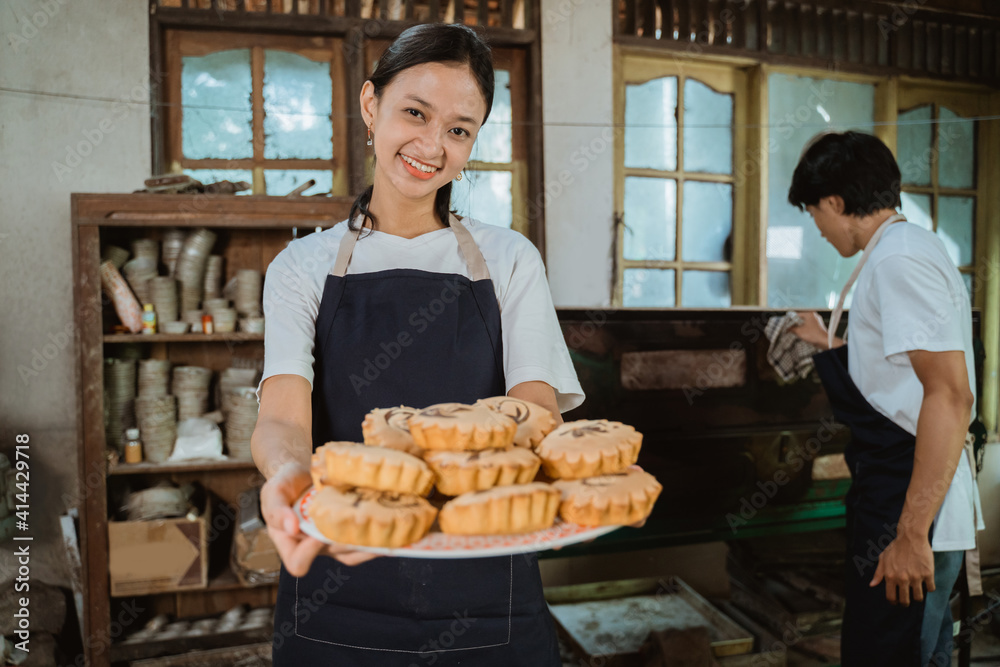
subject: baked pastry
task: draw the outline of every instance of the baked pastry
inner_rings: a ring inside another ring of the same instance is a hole
[[[430,406],[409,418],[410,431],[417,446],[425,450],[441,450],[456,451],[510,448],[518,425],[512,418],[494,411],[483,405],[468,405],[457,403],[444,403]]]
[[[624,525],[633,524],[648,517],[662,489],[660,483],[650,474],[637,469],[630,469],[622,472],[576,480],[557,480],[552,486],[561,492],[560,515],[563,520],[585,526]]]
[[[516,447],[504,450],[483,450],[459,452],[445,451],[427,453],[425,460],[435,475],[435,486],[439,492],[446,495],[455,496],[468,492],[488,489],[497,486],[528,483],[533,480],[540,466],[540,459],[528,449]]]
[[[532,402],[517,398],[506,396],[498,396],[479,400],[476,404],[481,404],[510,417],[516,422],[517,428],[514,439],[514,444],[520,447],[533,448],[539,444],[544,437],[556,427],[556,421],[551,412],[545,408]]]
[[[386,493],[370,489],[350,488],[342,489],[326,486],[318,489],[309,501],[307,512],[317,529],[330,540],[338,543],[363,546],[396,548],[405,546],[421,539],[427,534],[437,514],[437,510],[425,499],[413,494]]]
[[[422,455],[422,450],[417,447],[409,430],[408,420],[419,411],[409,407],[401,406],[394,408],[378,408],[367,414],[362,425],[363,438],[366,444],[399,450],[417,456]]]
[[[434,475],[425,462],[416,457],[401,451],[349,442],[328,442],[313,453],[311,470],[315,487],[332,486],[362,487],[376,490],[427,495],[433,486]]]
[[[562,424],[544,438],[535,451],[540,456],[545,473],[554,479],[577,479],[619,472],[636,462],[643,436],[631,426],[606,420],[581,420]]]
[[[453,499],[443,506],[439,515],[439,524],[443,533],[466,535],[488,535],[525,533],[544,529],[552,526],[559,505],[560,493],[551,485],[536,482],[528,484],[505,486],[464,494]]]

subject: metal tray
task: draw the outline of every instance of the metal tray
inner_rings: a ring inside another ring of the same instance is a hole
[[[726,616],[676,576],[658,579],[628,580],[604,584],[550,588],[546,590],[551,612],[559,628],[579,655],[594,664],[621,665],[637,664],[640,649],[650,632],[700,626],[707,627],[714,655],[720,657],[748,654],[753,650],[754,636]]]

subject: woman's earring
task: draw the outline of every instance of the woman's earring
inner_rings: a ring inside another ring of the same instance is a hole
[[[371,127],[369,125],[368,127],[368,133],[367,146],[372,146],[373,144],[371,131]]]
[[[462,172],[459,172],[456,178],[457,181],[461,181],[463,177]]]

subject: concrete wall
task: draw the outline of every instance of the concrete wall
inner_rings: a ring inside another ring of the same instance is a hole
[[[613,250],[614,179],[612,10],[610,0],[541,0],[545,202],[547,269],[553,298],[557,307],[597,307],[610,305]]]
[[[0,10],[0,87],[46,94],[0,91],[0,266],[2,270],[0,354],[0,451],[12,450],[16,433],[30,436],[30,492],[31,578],[67,586],[69,581],[62,555],[58,518],[66,509],[63,493],[73,494],[77,484],[77,438],[70,209],[70,192],[128,192],[141,187],[150,170],[148,18],[147,3],[55,0],[8,0]],[[8,542],[0,552],[0,578],[5,578],[14,569]],[[73,99],[67,95],[101,99]]]

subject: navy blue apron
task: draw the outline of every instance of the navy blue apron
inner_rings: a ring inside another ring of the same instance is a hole
[[[544,667],[560,665],[553,623],[544,602],[536,555],[436,560],[382,557],[350,568],[327,556],[318,556],[306,577],[294,578],[282,566],[275,614],[274,667],[322,665],[332,667],[409,667],[467,665],[482,667]],[[314,448],[330,440],[362,441],[361,423],[370,409],[403,405],[419,408],[441,402],[468,402],[505,393],[500,311],[485,261],[468,230],[453,215],[450,224],[473,277],[406,269],[345,275],[358,234],[348,230],[341,242],[337,261],[327,278],[317,318],[312,410]]]
[[[920,635],[925,603],[912,600],[907,608],[887,602],[885,581],[873,588],[869,586],[877,568],[879,555],[894,538],[912,473],[916,438],[874,409],[860,392],[848,373],[848,349],[845,345],[813,356],[815,365],[831,404],[835,418],[851,429],[851,440],[845,451],[845,458],[852,474],[852,484],[846,498],[846,519],[845,606],[841,636],[841,664],[845,667],[920,667]]]

